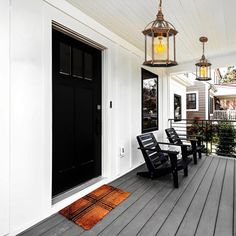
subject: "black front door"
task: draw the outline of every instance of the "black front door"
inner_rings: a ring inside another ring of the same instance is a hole
[[[54,196],[78,185],[97,176],[101,175],[101,51],[53,29],[52,36],[53,51],[52,52],[53,82],[52,86],[53,90],[53,157],[52,195]]]

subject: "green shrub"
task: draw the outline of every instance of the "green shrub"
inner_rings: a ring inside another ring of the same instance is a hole
[[[235,144],[236,135],[236,131],[232,123],[227,121],[223,121],[219,123],[219,130],[218,143],[217,147],[216,152],[218,155],[230,156],[234,156],[236,152],[235,153],[236,142]]]

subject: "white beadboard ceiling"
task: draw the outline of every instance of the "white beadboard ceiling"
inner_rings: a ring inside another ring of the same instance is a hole
[[[207,36],[209,40],[207,44],[205,53],[207,57],[214,57],[227,54],[236,53],[236,20],[235,16],[236,4],[236,0],[163,0],[163,12],[166,20],[172,23],[178,31],[177,40],[177,62],[184,62],[191,61],[200,58],[202,51],[202,46],[199,41],[199,36]],[[158,0],[66,0],[70,3],[109,29],[138,48],[144,50],[144,37],[141,32],[150,21],[154,20],[157,12]]]

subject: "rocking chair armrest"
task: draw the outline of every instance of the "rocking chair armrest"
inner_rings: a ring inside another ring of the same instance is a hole
[[[186,138],[177,138],[175,139],[182,140],[189,140]]]
[[[187,147],[192,145],[182,144],[176,144],[164,142],[156,142],[159,144],[169,145],[176,146],[185,147],[186,146]]]
[[[176,140],[181,140],[179,141],[186,139],[184,138],[175,137]],[[169,139],[168,136],[167,139]]]
[[[193,142],[197,143],[199,141],[196,139],[187,139],[192,143]]]
[[[138,147],[138,149],[143,150],[152,151],[156,150],[155,146],[154,148],[148,148],[142,147]]]
[[[191,138],[192,137],[197,140],[199,146],[203,141],[203,136],[201,135],[189,135],[187,136]]]
[[[196,139],[200,138],[204,138],[203,137],[202,135],[186,135],[189,137],[195,137]]]
[[[177,155],[176,156],[180,153],[177,151],[163,150],[162,150],[158,152],[166,154],[170,155],[169,154],[173,155]]]
[[[188,140],[186,141],[196,140],[197,142],[197,139],[193,138],[182,138],[178,140]]]
[[[149,150],[154,151],[154,150],[158,153],[169,154],[167,155],[171,154],[173,155],[177,155],[180,153],[177,151],[163,150],[158,150],[155,148],[147,148],[143,147],[145,148],[139,147],[138,148],[138,149],[143,150]]]
[[[193,137],[193,138],[178,138],[178,140],[191,141],[196,141],[197,143],[198,139],[196,138],[194,138],[196,136],[190,136],[188,137]]]

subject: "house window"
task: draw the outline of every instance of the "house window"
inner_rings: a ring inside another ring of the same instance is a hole
[[[181,106],[181,96],[176,94],[174,94],[174,120],[176,121],[181,120],[181,109],[182,111]]]
[[[142,69],[142,131],[143,133],[158,130],[158,76],[146,70]]]
[[[186,109],[188,110],[197,111],[198,109],[198,93],[196,92],[188,92],[186,95],[186,107],[187,105]]]

